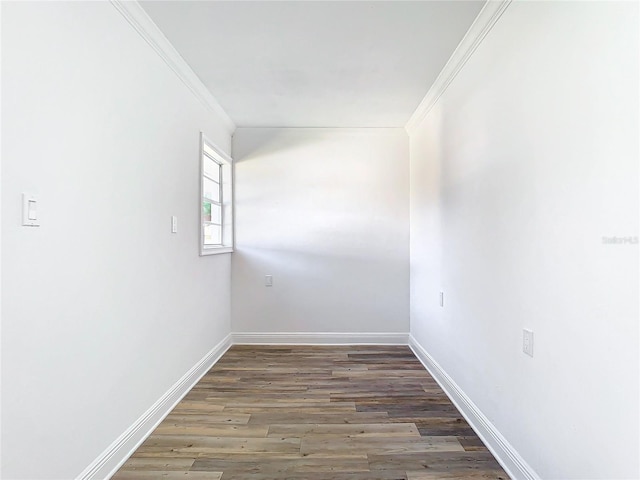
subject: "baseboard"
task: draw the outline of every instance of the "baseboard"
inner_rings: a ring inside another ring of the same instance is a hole
[[[153,405],[131,426],[102,453],[78,476],[76,480],[94,480],[110,478],[134,452],[138,447],[212,366],[216,363],[231,345],[231,335],[227,335],[224,339],[209,352],[180,379]]]
[[[232,344],[320,345],[409,345],[417,357],[438,383],[512,479],[517,480],[540,480],[539,475],[527,463],[456,383],[415,339],[412,335],[400,333],[257,333],[231,333],[210,351],[179,380],[170,389],[81,473],[76,480],[94,480],[110,478],[199,380],[222,356]]]
[[[409,334],[409,345],[417,357],[441,387],[505,470],[513,480],[540,480],[539,475],[527,463],[466,394],[417,341],[413,336]]]
[[[232,333],[233,344],[262,345],[268,344],[289,345],[359,345],[363,344],[382,345],[407,345],[408,341],[408,334],[404,333],[263,333],[254,332],[250,333]]]

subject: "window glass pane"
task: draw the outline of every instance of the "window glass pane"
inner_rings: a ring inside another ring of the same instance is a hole
[[[212,156],[216,156],[216,152],[206,143],[205,142],[203,146],[205,152]]]
[[[207,199],[212,200],[219,201],[220,191],[219,193],[220,188],[219,184],[203,176],[203,196]]]
[[[232,186],[233,178],[233,166],[231,161],[227,161],[226,156],[218,151],[201,136],[202,140],[201,146],[202,150],[201,166],[202,170],[201,186],[202,190],[201,207],[202,225],[201,254],[205,255],[218,252],[215,247],[232,246],[233,242],[233,208],[232,204],[233,196]]]
[[[213,204],[211,204],[210,215],[210,222],[215,223],[221,224],[222,216],[222,206]]]
[[[203,201],[202,205],[203,211],[203,216],[202,218],[204,222],[211,222],[212,214],[212,206],[211,202]]]
[[[203,166],[204,174],[214,179],[219,179],[220,173],[220,165],[204,155],[203,162]]]
[[[217,225],[204,225],[204,245],[221,245],[221,226]]]

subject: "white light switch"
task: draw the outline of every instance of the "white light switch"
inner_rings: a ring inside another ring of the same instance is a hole
[[[444,307],[444,292],[441,291],[439,294],[439,303],[441,307]]]
[[[178,229],[177,222],[177,216],[172,216],[171,219],[171,229],[172,233],[177,233],[177,227]]]
[[[273,287],[273,279],[272,275],[265,275],[265,286],[271,287],[272,285]]]
[[[38,200],[34,195],[23,193],[23,219],[22,226],[39,226],[40,224],[38,217]]]
[[[37,220],[36,200],[29,199],[28,202],[28,219],[31,220]]]
[[[533,357],[533,344],[534,340],[533,331],[527,329],[523,329],[523,352],[529,356]]]

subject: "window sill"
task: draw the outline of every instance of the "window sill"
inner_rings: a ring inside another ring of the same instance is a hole
[[[233,252],[233,247],[223,246],[219,247],[216,247],[202,248],[200,252],[200,256],[204,256],[220,254],[231,253]]]

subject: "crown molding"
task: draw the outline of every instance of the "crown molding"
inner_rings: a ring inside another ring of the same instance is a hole
[[[507,8],[512,0],[487,0],[484,6],[456,48],[431,87],[406,124],[405,128],[409,134],[418,126],[437,102],[460,71]]]
[[[230,135],[235,131],[236,125],[219,103],[203,83],[137,1],[133,0],[111,0],[111,4],[116,8],[137,32],[165,62],[202,104],[216,114],[222,120]]]

